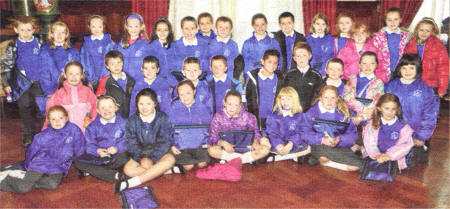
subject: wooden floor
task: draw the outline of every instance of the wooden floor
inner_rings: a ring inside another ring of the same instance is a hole
[[[420,165],[397,175],[394,183],[382,183],[359,180],[359,174],[355,172],[346,172],[320,166],[299,165],[291,161],[285,161],[265,164],[255,167],[248,165],[243,166],[243,177],[240,182],[234,183],[202,180],[196,179],[194,173],[165,175],[146,184],[152,186],[161,207],[168,208],[237,208],[278,208],[282,207],[301,208],[305,207],[312,208],[357,208],[361,207],[380,208],[398,208],[402,207],[423,208],[450,208],[449,125],[449,104],[442,104],[437,128],[431,140],[430,161],[427,165]],[[0,191],[0,207],[27,208],[120,208],[119,197],[112,192],[113,185],[96,179],[90,176],[80,180],[76,177],[76,172],[72,166],[68,175],[57,189],[52,191],[42,190],[35,190],[23,195],[19,195]],[[20,119],[3,118],[1,122],[0,157],[0,167],[23,159],[25,150],[20,146],[21,134]]]

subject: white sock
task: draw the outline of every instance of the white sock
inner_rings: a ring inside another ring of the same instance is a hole
[[[178,173],[182,173],[180,169],[181,168],[177,166],[173,166],[173,167],[164,173],[165,174],[171,174]]]
[[[251,152],[247,152],[241,155],[242,163],[243,164],[250,163],[254,161],[253,157],[252,156]]]
[[[237,158],[242,156],[242,154],[234,152],[233,153],[229,153],[224,150],[222,152],[221,159],[228,161],[233,160],[231,159]]]
[[[297,159],[297,155],[294,153],[290,153],[285,155],[281,155],[277,154],[275,157],[275,160],[273,161],[277,161],[288,160],[295,159],[295,160]]]
[[[132,178],[128,180],[127,179],[128,185],[129,188],[137,186],[141,184],[142,184],[142,183],[139,177],[137,176],[136,176]],[[126,189],[127,184],[125,181],[121,183],[120,188],[121,191],[125,189]]]
[[[0,182],[4,180],[9,174],[10,170],[5,170],[7,171],[0,172]]]
[[[347,167],[347,165],[340,163],[338,163],[330,160],[327,162],[322,164],[322,165],[338,169],[340,170],[349,171]]]
[[[119,180],[119,172],[116,172],[115,177],[113,177],[117,180]]]
[[[26,171],[20,170],[12,170],[9,172],[9,176],[21,179],[23,179],[26,173]]]

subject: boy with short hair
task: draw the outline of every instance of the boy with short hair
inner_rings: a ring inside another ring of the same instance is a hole
[[[281,87],[283,82],[283,76],[281,72],[276,70],[278,65],[280,54],[277,50],[273,49],[269,49],[265,51],[263,56],[261,60],[262,68],[255,69],[251,71],[247,72],[247,79],[245,87],[245,97],[247,105],[247,110],[256,116],[258,124],[260,130],[265,130],[265,123],[267,116],[271,115],[275,98],[277,93]]]
[[[232,78],[235,71],[235,67],[234,63],[236,58],[239,54],[239,49],[237,43],[231,39],[231,35],[233,26],[232,21],[229,17],[221,16],[216,21],[216,25],[217,37],[213,39],[209,42],[208,50],[208,54],[209,60],[216,55],[221,55],[225,57],[227,61],[226,65],[227,67],[227,75]]]
[[[110,74],[105,76],[99,80],[99,84],[97,88],[96,95],[103,95],[112,96],[116,100],[119,105],[118,113],[124,118],[128,118],[129,114],[129,110],[130,102],[131,92],[135,84],[135,80],[130,76],[127,73],[123,72],[123,54],[116,50],[113,50],[108,52],[105,56],[105,64],[106,68],[110,71]]]
[[[215,33],[212,29],[213,29],[213,18],[211,14],[207,12],[206,12],[199,14],[197,19],[199,27],[199,29],[196,35],[197,38],[202,39],[208,42],[208,43],[216,38],[217,35]]]
[[[323,84],[322,77],[318,71],[310,66],[309,62],[312,57],[312,52],[310,47],[307,43],[303,42],[299,42],[294,46],[293,55],[293,59],[296,64],[296,68],[289,70],[285,76],[284,81],[284,86],[291,86],[296,90],[299,95],[299,97],[303,111],[303,112],[307,112],[318,93]]]
[[[216,55],[211,58],[211,64],[210,68],[213,76],[208,77],[207,81],[208,83],[209,89],[211,92],[212,99],[212,103],[213,114],[222,109],[223,107],[223,102],[222,102],[224,98],[226,93],[230,90],[235,90],[241,94],[243,91],[242,86],[239,81],[232,77],[227,74],[227,60],[224,56],[220,55]]]
[[[288,70],[296,67],[296,63],[292,62],[292,53],[293,47],[296,43],[301,42],[306,42],[305,36],[302,34],[294,30],[295,19],[293,14],[289,12],[283,12],[279,17],[279,25],[281,30],[273,33],[275,38],[279,44],[282,57],[282,67],[281,69],[285,74]]]
[[[1,62],[2,85],[5,93],[10,95],[12,101],[17,101],[19,109],[19,114],[22,121],[23,131],[22,146],[27,146],[31,143],[34,136],[37,131],[34,125],[34,110],[37,110],[37,105],[34,96],[43,94],[39,84],[40,75],[39,70],[36,66],[39,66],[39,54],[42,43],[41,40],[33,36],[34,32],[38,29],[38,20],[27,16],[22,16],[14,19],[13,24],[14,30],[18,36],[17,38],[9,42],[5,50],[5,54],[2,59]]]

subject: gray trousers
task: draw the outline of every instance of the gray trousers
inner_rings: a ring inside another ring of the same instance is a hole
[[[118,153],[115,157],[115,161],[109,164],[103,165],[99,165],[87,163],[86,162],[74,161],[74,163],[75,167],[82,171],[90,174],[91,175],[104,181],[110,182],[112,183],[116,181],[115,177],[117,172],[119,168],[123,166],[129,159],[127,152],[120,152],[122,153]]]
[[[176,164],[183,165],[190,165],[199,163],[204,162],[209,162],[210,158],[208,154],[207,149],[203,148],[197,148],[193,149],[187,149],[181,150],[180,149],[181,153],[177,155],[172,153],[176,160]]]
[[[330,160],[335,162],[353,166],[361,167],[362,165],[362,159],[354,153],[348,148],[344,147],[331,147],[324,145],[312,145],[311,148],[311,155],[316,158],[322,157],[322,156],[327,158]]]
[[[47,189],[52,190],[57,188],[61,181],[63,177],[63,173],[51,174],[45,174],[41,173],[31,170],[27,171],[23,179],[7,176],[0,184],[0,190],[10,192],[16,193],[20,194],[28,192],[34,188]]]

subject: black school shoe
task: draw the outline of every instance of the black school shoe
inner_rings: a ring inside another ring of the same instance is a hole
[[[274,157],[275,157],[276,154],[269,152],[269,154],[262,158],[258,160],[253,161],[251,164],[256,167],[257,166],[265,163],[269,161],[268,160],[268,159],[272,160],[268,162],[271,162],[275,161]]]
[[[129,187],[128,181],[124,180],[126,181],[118,181],[114,183],[113,190],[114,193],[117,194],[122,191],[128,189]],[[124,182],[125,182],[126,186],[123,190],[120,189],[121,183]]]
[[[80,169],[76,168],[77,172],[77,176],[79,179],[83,179],[84,177],[89,176],[89,173],[81,171]]]
[[[299,157],[297,163],[302,164],[308,163],[306,164],[313,166],[319,164],[319,160],[311,155],[312,154],[307,154],[307,155]]]

